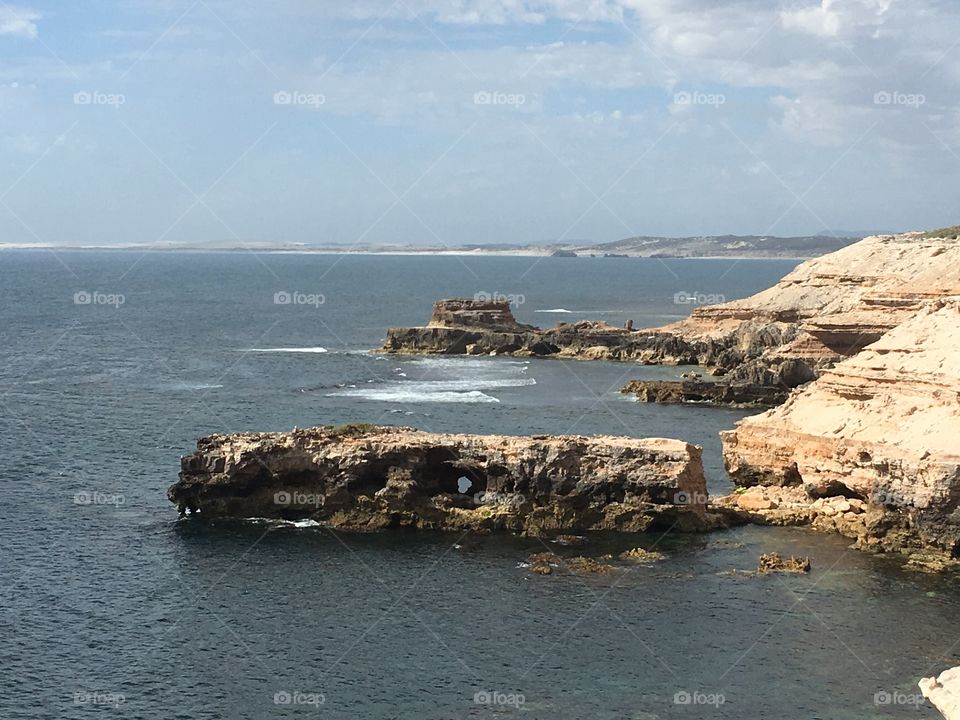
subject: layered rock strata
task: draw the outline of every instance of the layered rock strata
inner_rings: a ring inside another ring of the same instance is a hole
[[[791,506],[806,505],[808,522],[825,525],[856,538],[860,546],[932,555],[949,560],[960,555],[960,301],[936,301],[853,357],[842,361],[811,384],[795,392],[782,406],[739,422],[735,430],[722,433],[726,467],[739,486],[794,486],[807,496],[790,502]],[[818,510],[815,504],[824,498],[839,497],[840,513]],[[775,518],[779,508],[761,508]]]
[[[296,520],[312,519],[337,528],[364,530],[400,527],[448,530],[505,530],[535,534],[603,529],[633,532],[657,529],[701,530],[707,526],[705,482],[700,448],[677,440],[616,437],[551,436],[516,437],[426,433],[410,428],[378,426],[349,426],[337,428],[321,427],[286,432],[215,435],[199,440],[196,451],[182,459],[180,478],[167,492],[182,514],[200,514],[202,518],[257,517]]]

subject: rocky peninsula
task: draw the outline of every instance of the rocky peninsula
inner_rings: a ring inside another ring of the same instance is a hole
[[[180,478],[167,493],[182,514],[198,514],[204,518],[273,518],[297,521],[310,519],[342,530],[370,530],[403,527],[443,530],[511,531],[535,535],[592,530],[636,532],[659,529],[700,530],[707,528],[706,489],[700,448],[678,440],[617,437],[548,436],[519,437],[429,433],[406,427],[352,425],[301,429],[286,432],[215,435],[198,440],[196,452],[182,458]]]
[[[457,299],[437,301],[427,326],[389,329],[381,352],[423,354],[511,355],[636,362],[644,364],[699,365],[720,379],[715,387],[693,387],[678,380],[672,387],[639,382],[631,386],[639,399],[649,401],[699,401],[718,404],[773,405],[783,401],[792,389],[810,382],[838,362],[857,353],[918,312],[928,301],[952,295],[960,286],[960,244],[948,233],[911,233],[870,237],[823,257],[804,262],[773,287],[743,300],[695,308],[688,319],[657,328],[636,329],[587,320],[543,329],[516,322],[506,302]]]

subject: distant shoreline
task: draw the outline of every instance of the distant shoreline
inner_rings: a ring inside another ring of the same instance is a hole
[[[0,251],[31,251],[46,250],[56,252],[60,251],[109,252],[135,252],[165,254],[176,253],[233,253],[311,255],[421,257],[518,257],[544,259],[604,259],[608,260],[627,259],[694,260],[789,260],[802,261],[814,258],[820,255],[771,255],[767,254],[733,255],[648,255],[624,253],[615,255],[593,254],[586,253],[573,256],[555,256],[550,251],[539,252],[532,250],[448,250],[440,251],[418,250],[358,250],[267,248],[262,247],[212,248],[157,248],[137,246],[70,246],[15,244],[0,244]]]

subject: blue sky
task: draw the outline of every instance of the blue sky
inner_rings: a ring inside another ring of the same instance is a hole
[[[573,240],[608,241],[632,235],[807,234],[825,229],[917,229],[957,223],[960,164],[960,4],[950,0],[415,0],[340,2],[225,0],[91,0],[81,3],[0,4],[0,242],[74,244],[224,241],[447,244]]]

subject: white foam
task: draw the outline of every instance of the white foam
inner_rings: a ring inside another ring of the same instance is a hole
[[[533,312],[540,313],[556,313],[573,314],[574,311],[569,310],[564,308],[557,308],[553,309],[548,309],[536,310]]]
[[[482,390],[515,387],[533,386],[537,381],[533,378],[518,378],[491,379],[482,378],[466,380],[411,381],[402,383],[398,386],[424,392],[447,391],[459,392],[473,390]]]
[[[201,383],[185,383],[181,382],[173,385],[174,389],[201,390],[222,388],[223,384]]]
[[[243,519],[246,522],[261,524],[267,524],[277,526],[301,528],[305,528],[322,527],[321,523],[312,519],[307,519],[294,521],[274,518],[248,517]]]
[[[296,521],[292,522],[292,527],[302,528],[315,527],[319,527],[322,525],[318,521],[311,519],[306,519],[304,520]]]
[[[241,350],[241,352],[262,353],[327,353],[328,349],[318,346],[316,347],[298,347],[260,348],[252,348]]]
[[[413,388],[413,383],[373,389],[352,389],[328,394],[328,396],[351,397],[385,402],[408,403],[499,403],[499,400],[478,390],[473,390],[465,392],[445,391],[432,391]]]
[[[460,374],[463,370],[474,369],[489,371],[495,371],[508,368],[512,366],[519,366],[529,364],[529,361],[509,360],[502,358],[495,358],[479,359],[460,356],[462,357],[423,357],[411,358],[408,362],[420,365],[426,365],[440,370],[447,369],[455,370]]]

